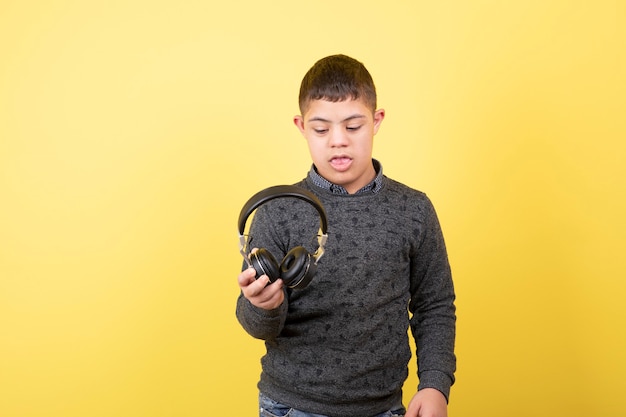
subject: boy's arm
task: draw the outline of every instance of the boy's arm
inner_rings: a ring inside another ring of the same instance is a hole
[[[240,296],[237,301],[236,315],[243,328],[252,336],[259,339],[267,340],[277,337],[282,329],[286,318],[287,308],[287,304],[283,287],[282,280],[277,280],[268,286],[269,279],[265,275],[255,280],[255,272],[253,268],[248,268],[239,275],[238,280],[241,290]]]
[[[278,336],[282,330],[287,316],[287,299],[282,280],[279,279],[267,286],[269,280],[267,276],[256,277],[255,270],[251,268],[244,262],[238,280],[241,292],[237,301],[236,315],[243,328],[253,337],[264,340],[269,340]],[[278,209],[273,208],[281,202],[277,200],[267,203],[257,209],[251,223],[249,242],[256,247],[263,247],[275,256],[284,256],[284,227],[279,227],[276,223]]]
[[[422,237],[413,259],[411,283],[411,300],[408,308],[412,314],[411,321],[411,329],[416,342],[417,350],[419,386],[420,391],[426,388],[433,388],[439,391],[447,402],[450,392],[450,388],[454,381],[454,373],[456,369],[456,358],[454,352],[456,318],[454,301],[455,295],[444,239],[438,219],[431,201],[426,202],[422,225]]]

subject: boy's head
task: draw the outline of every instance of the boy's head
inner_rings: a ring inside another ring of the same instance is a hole
[[[349,193],[355,193],[374,179],[376,173],[372,160],[373,140],[385,116],[385,109],[376,109],[376,94],[371,75],[361,63],[345,55],[334,55],[319,60],[307,73],[302,81],[300,93],[300,105],[301,115],[295,115],[293,122],[307,141],[312,160],[318,174],[330,182],[341,186]]]
[[[375,85],[369,72],[362,63],[350,57],[343,55],[333,55],[321,59],[315,63],[305,75],[301,84],[299,98],[299,105],[302,116],[306,113],[310,102],[316,100],[323,100],[334,102],[349,100],[361,100],[373,113],[376,108],[377,101]]]

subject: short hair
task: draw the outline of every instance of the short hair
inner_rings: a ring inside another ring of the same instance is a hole
[[[375,86],[371,75],[362,63],[348,56],[339,54],[326,57],[319,60],[312,66],[302,79],[299,96],[299,105],[301,113],[304,114],[310,101],[323,99],[333,102],[343,101],[349,99],[362,99],[365,105],[375,112],[377,99]]]

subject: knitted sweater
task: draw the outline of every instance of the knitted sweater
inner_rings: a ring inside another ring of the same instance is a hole
[[[241,295],[237,302],[237,318],[248,334],[265,341],[267,351],[263,358],[259,389],[272,399],[300,410],[336,417],[357,417],[374,415],[402,402],[402,386],[408,375],[408,362],[411,357],[408,336],[409,326],[416,341],[418,366],[419,388],[437,388],[448,398],[454,380],[455,296],[444,240],[434,208],[425,194],[383,176],[383,187],[376,193],[337,195],[316,186],[307,178],[296,184],[315,193],[326,209],[328,220],[328,239],[324,256],[319,261],[316,275],[306,288],[297,290],[286,289],[285,303],[273,311],[256,308]],[[312,254],[317,248],[316,234],[319,228],[319,215],[310,204],[294,198],[281,198],[270,201],[257,209],[250,227],[250,247],[266,248],[280,261],[291,248],[302,245]]]

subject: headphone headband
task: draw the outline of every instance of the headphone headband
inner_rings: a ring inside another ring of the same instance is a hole
[[[279,185],[264,189],[253,195],[243,207],[239,215],[238,226],[239,234],[243,236],[246,222],[248,218],[256,208],[269,201],[277,198],[288,197],[294,197],[305,201],[314,206],[318,212],[320,217],[320,227],[323,234],[327,234],[327,218],[325,210],[320,200],[311,192],[301,187],[290,185]]]

